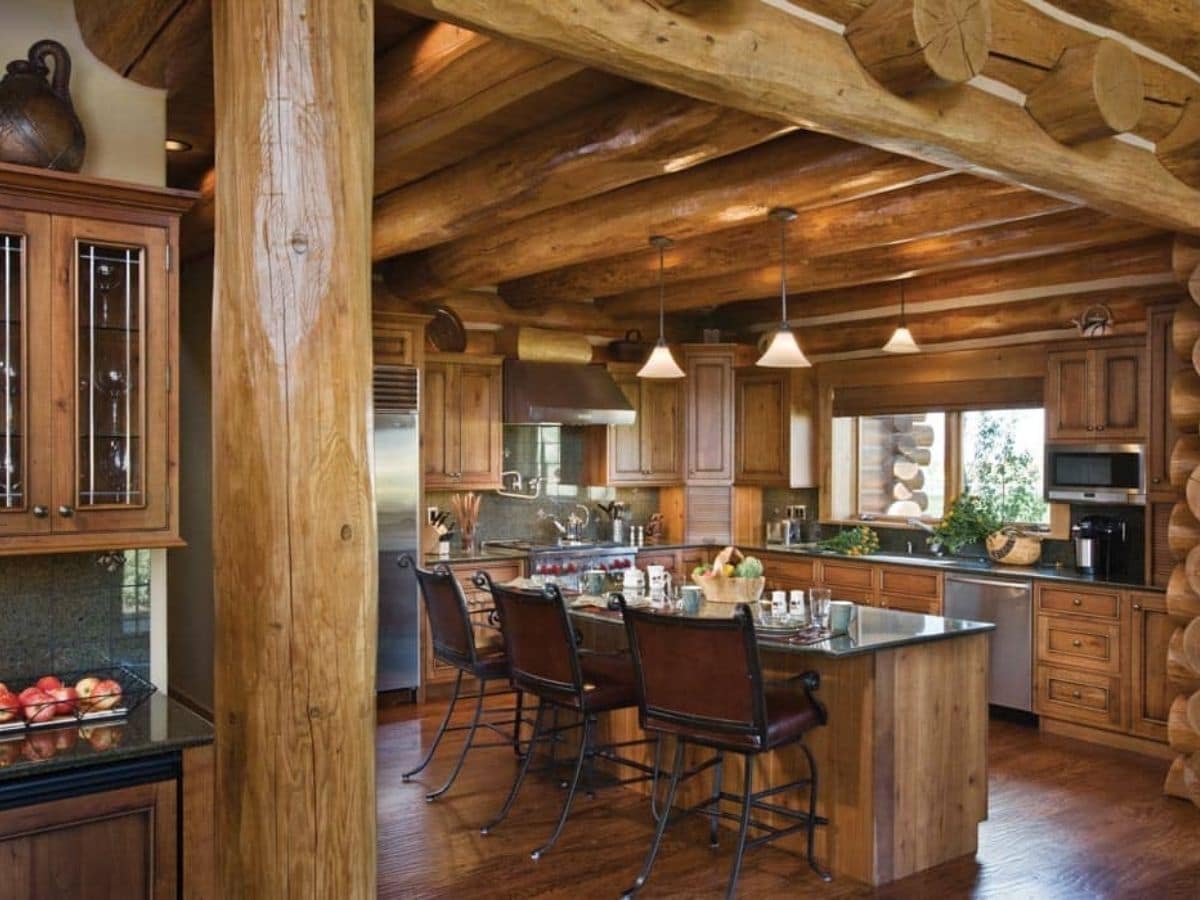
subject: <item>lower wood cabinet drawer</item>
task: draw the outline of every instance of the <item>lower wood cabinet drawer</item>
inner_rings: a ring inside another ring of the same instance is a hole
[[[861,603],[874,604],[876,597],[874,572],[875,567],[868,564],[859,564],[837,561],[822,560],[819,571],[821,585],[830,589],[834,599],[843,599]]]
[[[943,582],[941,573],[907,566],[879,566],[879,595],[880,605],[887,608],[929,614],[940,614],[942,609],[942,594]]]
[[[1062,613],[1091,616],[1115,620],[1119,620],[1121,613],[1121,594],[1117,591],[1100,591],[1067,587],[1057,587],[1041,584],[1036,587],[1037,607],[1038,612]]]
[[[1118,675],[1122,672],[1121,657],[1120,624],[1115,622],[1110,623],[1067,616],[1037,616],[1037,658],[1039,662],[1082,668]]]
[[[1124,714],[1120,679],[1098,673],[1039,665],[1037,669],[1037,686],[1034,710],[1040,715],[1115,730],[1124,729]]]
[[[816,561],[812,559],[790,557],[784,558],[763,556],[762,560],[765,572],[765,576],[769,585],[776,583],[785,584],[790,588],[806,589],[816,583]]]

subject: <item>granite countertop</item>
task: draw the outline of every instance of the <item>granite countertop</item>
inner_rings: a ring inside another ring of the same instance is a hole
[[[153,756],[211,743],[214,736],[213,725],[176,701],[155,693],[125,718],[90,725],[51,727],[0,734],[0,784],[17,781],[26,777]]]
[[[996,628],[993,624],[858,605],[856,618],[848,634],[831,637],[811,643],[798,643],[786,638],[759,632],[758,639],[761,649],[797,654],[817,654],[834,657],[845,657],[991,631]],[[571,603],[571,614],[579,618],[617,626],[621,625],[621,613],[596,606],[578,604],[587,600],[581,598]],[[703,617],[722,618],[731,616],[735,607],[731,604],[712,604],[702,601],[698,616]],[[663,615],[677,614],[664,609]],[[596,603],[604,603],[602,599],[596,597]]]
[[[780,545],[741,548],[746,552],[767,553],[782,553],[817,558],[834,558],[890,565],[907,565],[937,569],[942,571],[972,574],[986,573],[995,576],[1028,579],[1049,580],[1105,587],[1163,592],[1165,588],[1144,584],[1141,578],[1108,579],[1092,574],[1081,573],[1072,569],[1047,566],[1011,566],[999,564],[983,559],[878,553],[855,557],[801,545],[785,546]]]
[[[494,547],[486,547],[468,551],[456,548],[451,550],[449,556],[440,556],[435,552],[423,554],[423,565],[433,565],[439,562],[443,562],[452,565],[462,563],[475,563],[508,560],[526,560],[529,554],[524,551]]]

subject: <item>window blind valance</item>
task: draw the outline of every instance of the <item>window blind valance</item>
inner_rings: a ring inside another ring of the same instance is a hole
[[[995,379],[841,387],[834,389],[833,415],[837,417],[883,415],[918,412],[951,412],[987,409],[1024,408],[1043,406],[1044,379],[1039,376]]]

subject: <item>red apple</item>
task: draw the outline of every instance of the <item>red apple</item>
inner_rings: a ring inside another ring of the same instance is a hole
[[[121,699],[122,689],[119,683],[110,679],[106,679],[99,682],[93,689],[90,699],[90,708],[94,711],[102,711],[114,708]]]
[[[55,716],[56,703],[53,697],[36,687],[30,687],[21,692],[19,696],[25,718],[32,723],[47,722]]]
[[[41,731],[28,735],[22,747],[22,754],[27,760],[38,761],[53,758],[57,752],[53,734]]]
[[[74,687],[61,686],[50,690],[46,692],[57,701],[56,706],[56,715],[65,716],[74,714],[78,701],[78,695]]]
[[[19,697],[11,692],[4,686],[0,684],[0,723],[7,722],[13,719],[21,713],[21,702]]]
[[[58,677],[51,675],[45,675],[38,679],[35,686],[44,692],[49,694],[53,690],[62,687],[62,682]]]
[[[96,685],[100,684],[100,679],[94,676],[86,676],[78,681],[75,686],[80,708],[86,711],[91,708],[91,697]]]

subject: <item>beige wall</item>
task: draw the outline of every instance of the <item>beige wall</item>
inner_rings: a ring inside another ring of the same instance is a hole
[[[75,19],[72,0],[0,0],[0,66],[16,58],[26,58],[30,45],[44,38],[56,39],[68,49],[72,62],[71,91],[76,111],[83,124],[87,139],[87,148],[82,173],[94,176],[154,185],[165,185],[166,91],[141,86],[121,77],[95,58],[84,45]]]

